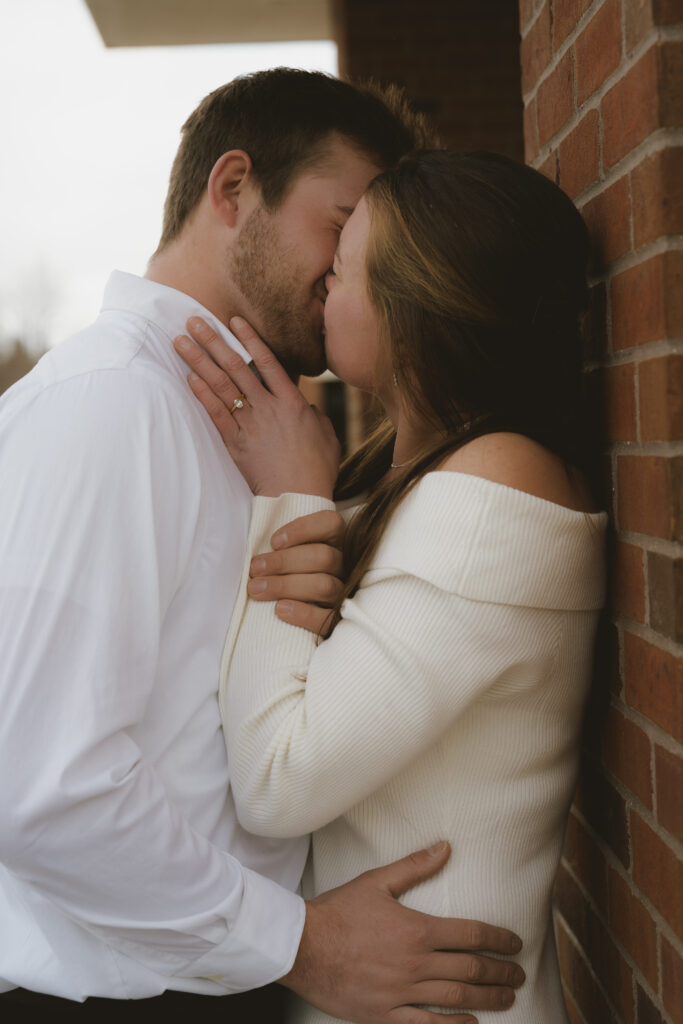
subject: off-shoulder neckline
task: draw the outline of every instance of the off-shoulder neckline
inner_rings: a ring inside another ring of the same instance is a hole
[[[568,508],[569,507],[520,489],[478,475],[457,470],[431,470],[416,484],[417,488],[428,479],[437,477],[465,479],[477,483],[486,488],[494,489],[509,496],[520,496],[523,500],[527,499],[532,503],[539,503],[547,508],[554,509],[561,513],[565,513],[574,517],[595,519],[600,520],[608,514],[603,510],[592,512]]]

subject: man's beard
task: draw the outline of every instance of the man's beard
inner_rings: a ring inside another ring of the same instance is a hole
[[[258,319],[252,326],[258,331],[289,373],[294,376],[302,373],[313,376],[321,373],[325,368],[321,324],[312,320],[313,295],[302,290],[301,281],[303,276],[291,250],[282,247],[273,223],[266,211],[259,207],[251,213],[240,234],[238,245],[233,255],[230,268],[232,279]]]

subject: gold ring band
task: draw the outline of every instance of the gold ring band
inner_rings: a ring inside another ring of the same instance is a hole
[[[243,408],[245,403],[245,395],[241,394],[234,400],[232,405],[230,409],[230,413],[234,413],[235,410]]]

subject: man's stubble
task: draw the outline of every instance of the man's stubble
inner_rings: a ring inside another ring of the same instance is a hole
[[[240,234],[239,242],[231,258],[230,269],[231,277],[258,321],[252,324],[291,375],[317,375],[325,369],[324,351],[320,321],[313,321],[314,293],[302,284],[304,278],[291,247],[282,244],[271,216],[261,207],[257,207],[250,215]]]

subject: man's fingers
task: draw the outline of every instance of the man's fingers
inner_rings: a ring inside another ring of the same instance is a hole
[[[445,842],[439,842],[429,849],[417,851],[399,860],[366,873],[366,877],[371,877],[378,886],[385,889],[392,897],[397,898],[411,888],[435,874],[444,866],[450,855],[450,845]]]
[[[474,920],[436,917],[430,920],[429,931],[430,941],[434,949],[445,950],[481,950],[506,956],[516,955],[522,947],[522,940],[510,930]]]
[[[344,575],[342,552],[328,544],[310,543],[256,556],[251,560],[250,573],[251,577],[265,577],[286,575],[292,573],[326,573],[341,579]]]
[[[515,1000],[515,994],[512,988],[472,985],[457,981],[426,981],[415,985],[411,988],[410,999],[417,1003],[454,1009],[483,1010],[503,1010],[509,1008]]]
[[[444,1024],[444,1015],[429,1011],[417,1006],[406,1005],[394,1008],[386,1018],[387,1024]],[[458,1015],[456,1024],[478,1024],[477,1018],[469,1015]]]
[[[278,530],[271,538],[271,546],[277,550],[298,545],[319,542],[333,545],[341,549],[343,545],[345,526],[344,520],[340,514],[332,510],[323,510],[295,519]]]
[[[343,582],[335,576],[324,573],[296,573],[291,575],[277,576],[266,578],[261,577],[249,580],[247,587],[248,595],[255,599],[271,601],[283,598],[312,603],[326,607],[334,605],[339,597],[343,588]]]
[[[497,959],[476,953],[436,951],[428,955],[428,980],[443,979],[459,980],[471,985],[475,985],[517,988],[525,982],[525,973],[521,967],[513,961]]]
[[[282,600],[277,602],[275,609],[277,616],[288,624],[298,626],[317,635],[326,636],[329,631],[331,620],[331,612],[327,609],[308,603],[289,600]]]

